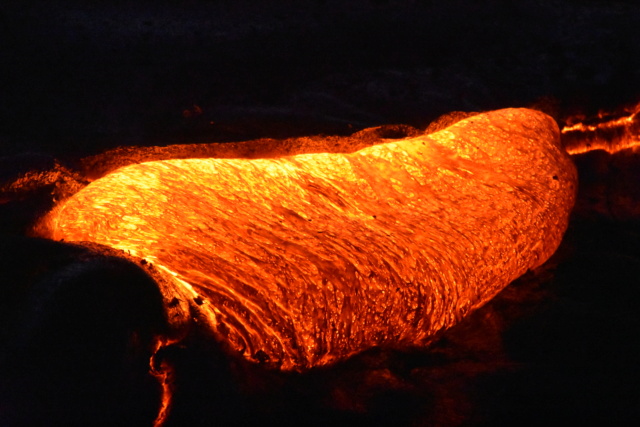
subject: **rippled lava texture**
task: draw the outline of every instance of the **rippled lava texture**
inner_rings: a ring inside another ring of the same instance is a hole
[[[194,159],[157,161],[124,167],[88,185],[56,210],[50,220],[50,237],[70,241],[93,241],[126,250],[176,274],[176,286],[192,286],[218,335],[246,358],[287,370],[324,365],[374,346],[404,347],[427,344],[434,335],[481,305],[524,272],[541,264],[555,251],[563,235],[574,200],[576,175],[573,165],[560,146],[556,122],[540,112],[522,109],[507,109],[474,116],[437,133],[378,144],[350,154],[306,154],[274,159]]]

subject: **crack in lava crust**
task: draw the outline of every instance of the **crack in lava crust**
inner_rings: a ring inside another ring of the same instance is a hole
[[[305,154],[274,159],[195,159],[158,161],[126,166],[92,183],[55,209],[48,219],[48,237],[70,241],[92,241],[128,251],[176,274],[175,286],[191,286],[218,336],[244,357],[286,370],[300,370],[333,362],[373,346],[402,347],[427,344],[438,331],[451,326],[464,315],[486,302],[513,280],[548,259],[560,244],[574,200],[577,179],[574,165],[560,146],[557,124],[541,112],[522,109],[506,109],[475,116],[434,134],[381,143],[350,154]]]

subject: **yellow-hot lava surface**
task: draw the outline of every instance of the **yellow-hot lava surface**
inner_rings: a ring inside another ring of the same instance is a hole
[[[560,143],[556,122],[540,112],[523,109],[507,109],[473,116],[437,133],[381,143],[349,154],[305,154],[271,159],[189,159],[156,161],[123,167],[90,184],[55,209],[48,219],[48,237],[70,241],[92,241],[128,251],[174,274],[176,287],[188,287],[219,337],[246,358],[287,370],[324,365],[374,346],[406,347],[426,344],[438,333],[490,299],[514,279],[551,257],[563,236],[574,200],[577,179],[574,167]]]

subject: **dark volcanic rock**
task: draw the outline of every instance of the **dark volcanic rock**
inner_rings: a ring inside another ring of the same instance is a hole
[[[159,384],[149,372],[149,363],[156,335],[167,333],[161,297],[156,283],[134,264],[106,248],[91,248],[35,239],[2,236],[0,243],[1,298],[0,307],[1,332],[0,363],[2,370],[0,377],[0,423],[4,425],[46,425],[55,424],[78,425],[149,425],[155,417],[159,403]]]

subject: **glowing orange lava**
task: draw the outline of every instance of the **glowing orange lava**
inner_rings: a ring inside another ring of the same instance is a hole
[[[565,230],[574,201],[577,177],[572,162],[560,145],[559,131],[553,119],[539,112],[522,109],[507,109],[474,116],[433,134],[381,143],[350,154],[307,154],[271,159],[191,159],[158,161],[126,166],[92,183],[55,209],[48,219],[49,237],[69,241],[92,241],[118,248],[149,261],[174,276],[176,292],[189,292],[219,338],[248,359],[286,370],[299,370],[331,363],[373,346],[407,347],[426,344],[438,333],[490,299],[514,279],[547,260],[556,249]]]
[[[599,114],[598,118],[594,119],[590,123],[581,121],[565,126],[562,130],[564,144],[568,153],[574,155],[596,150],[603,150],[612,154],[616,152],[640,146],[640,103],[629,110],[617,115],[611,115]]]
[[[160,384],[161,388],[161,399],[159,411],[154,422],[154,426],[161,426],[165,424],[171,407],[173,392],[173,382],[174,370],[172,366],[162,361],[155,360],[160,348],[169,344],[165,342],[159,341],[153,357],[151,358],[150,371],[156,378]]]

